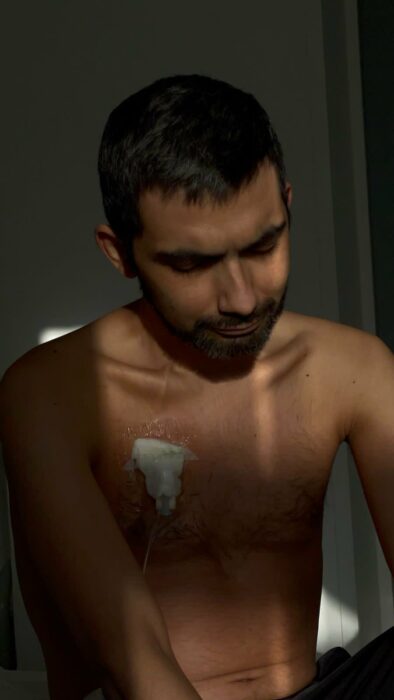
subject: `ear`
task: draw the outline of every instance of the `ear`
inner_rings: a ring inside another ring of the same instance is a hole
[[[285,190],[285,194],[287,201],[288,208],[290,209],[292,201],[292,195],[293,193],[291,184],[288,182],[286,182]]]
[[[98,246],[114,267],[123,275],[129,278],[136,277],[137,273],[128,261],[124,251],[124,246],[110,227],[105,224],[100,224],[95,229],[95,239]]]

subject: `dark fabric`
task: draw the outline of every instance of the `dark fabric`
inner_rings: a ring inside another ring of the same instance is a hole
[[[343,647],[336,647],[329,650],[317,660],[317,673],[313,681],[307,687],[281,700],[346,700],[394,700],[394,627],[391,627],[369,643],[352,656]]]

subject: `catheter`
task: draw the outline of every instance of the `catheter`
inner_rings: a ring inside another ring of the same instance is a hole
[[[162,515],[169,516],[176,506],[176,499],[181,491],[181,482],[179,478],[183,470],[183,464],[185,460],[197,460],[198,458],[193,452],[184,446],[171,443],[162,440],[149,438],[137,438],[134,443],[130,461],[124,466],[124,470],[131,471],[138,468],[145,474],[145,482],[148,494],[155,498],[157,512]]]

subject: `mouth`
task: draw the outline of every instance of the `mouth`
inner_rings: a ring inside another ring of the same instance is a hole
[[[255,323],[248,326],[241,326],[233,327],[226,329],[215,329],[216,332],[222,335],[227,336],[235,336],[246,335],[254,331],[259,325]]]

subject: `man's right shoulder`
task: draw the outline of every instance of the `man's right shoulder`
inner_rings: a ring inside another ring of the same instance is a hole
[[[39,405],[43,409],[47,404],[49,412],[52,402],[62,401],[66,412],[74,409],[78,404],[78,394],[82,389],[83,370],[81,366],[82,348],[81,338],[71,333],[32,348],[16,359],[5,371],[0,382],[0,441],[2,437],[3,427],[10,412],[30,412]]]
[[[69,341],[63,336],[34,347],[30,349],[13,361],[3,374],[0,385],[2,388],[25,381],[33,381],[36,379],[48,383],[61,373],[62,365],[67,354],[69,354]]]
[[[49,353],[46,344],[32,348],[16,359],[12,363],[6,370],[1,378],[0,389],[0,398],[7,394],[8,400],[10,397],[10,392],[22,390],[25,382],[30,387],[33,381],[38,381],[46,383],[50,383],[50,379],[55,371],[56,364],[53,359],[53,353]]]

